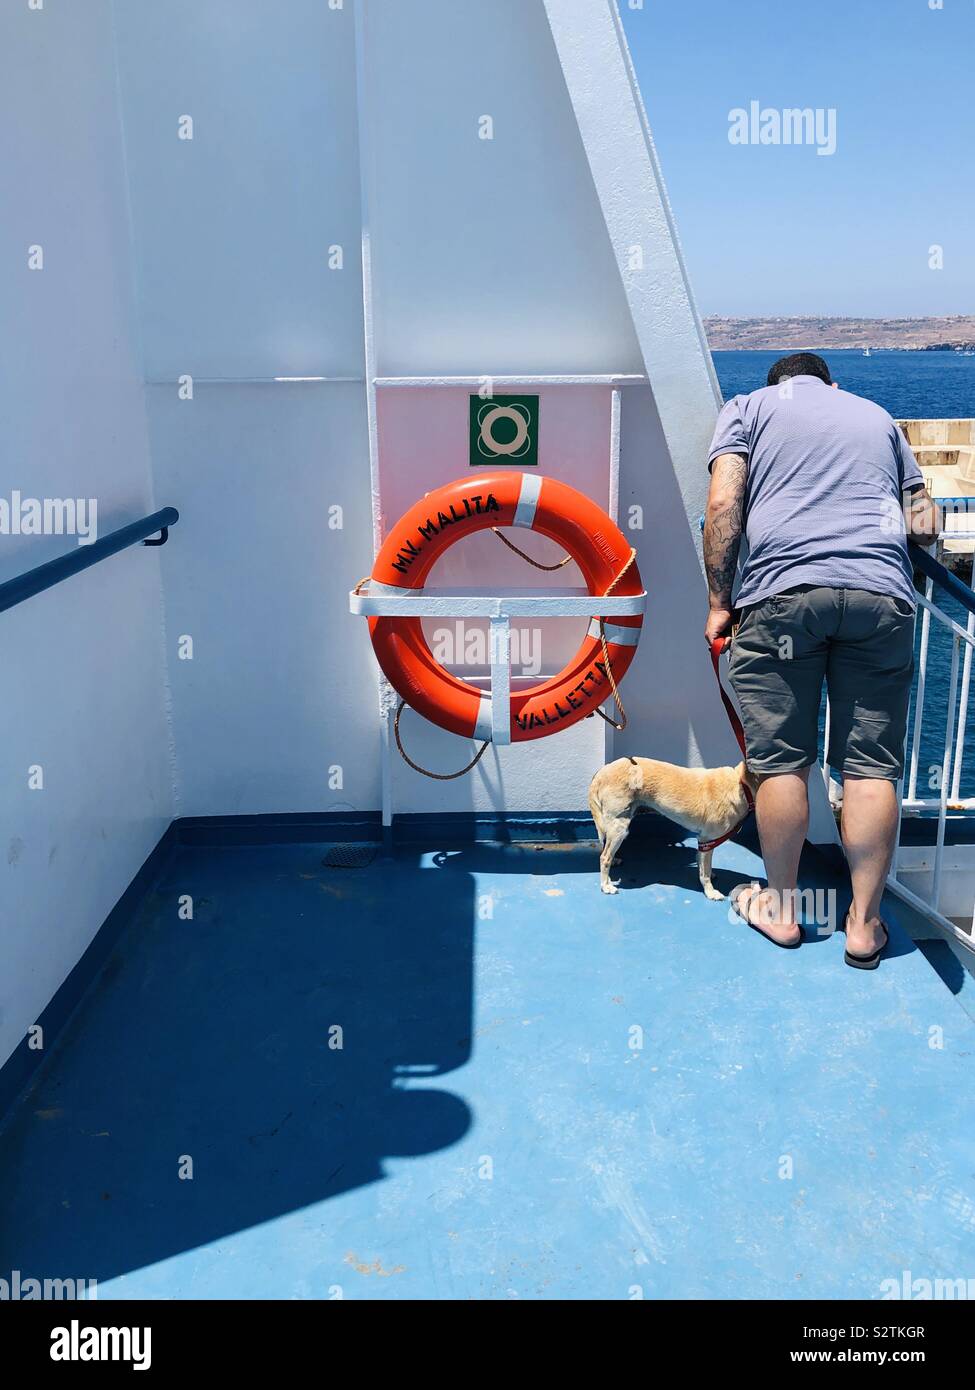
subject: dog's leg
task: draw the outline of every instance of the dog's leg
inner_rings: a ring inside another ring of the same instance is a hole
[[[601,806],[598,798],[591,789],[589,799],[590,812],[594,822],[601,851],[605,842],[605,836]]]
[[[615,860],[616,853],[628,833],[630,821],[621,817],[608,818],[604,824],[605,839],[600,858],[600,882],[601,892],[612,894],[618,893],[618,885],[609,876],[610,869]]]
[[[697,857],[699,878],[704,892],[708,899],[719,901],[724,899],[724,895],[715,888],[711,880],[712,850],[704,851],[698,850]]]

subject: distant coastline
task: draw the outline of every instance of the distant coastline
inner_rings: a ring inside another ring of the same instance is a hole
[[[975,315],[921,318],[880,319],[813,317],[734,318],[708,315],[704,320],[709,346],[715,350],[808,350],[866,349],[916,351],[975,351]]]

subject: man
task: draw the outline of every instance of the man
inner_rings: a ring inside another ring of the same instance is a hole
[[[777,944],[789,947],[802,941],[795,914],[798,864],[808,825],[807,779],[818,755],[818,714],[825,677],[831,706],[829,763],[843,775],[842,835],[852,879],[853,902],[846,924],[847,963],[872,970],[886,945],[886,930],[877,915],[898,829],[897,782],[901,774],[912,675],[915,595],[906,537],[930,545],[942,526],[939,510],[927,492],[915,458],[896,422],[879,406],[836,388],[826,362],[812,353],[801,353],[779,360],[769,371],[767,387],[730,400],[720,413],[709,457],[711,477],[703,542],[710,608],[705,633],[708,642],[732,632],[732,591],[742,536],[749,547],[734,605],[741,617],[731,648],[730,677],[741,707],[749,769],[759,777],[755,809],[769,888],[744,885],[733,896],[739,915]]]

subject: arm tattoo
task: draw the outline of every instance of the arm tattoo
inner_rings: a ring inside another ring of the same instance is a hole
[[[712,606],[730,609],[732,605],[732,592],[742,531],[747,473],[747,458],[736,454],[725,454],[718,457],[713,464],[704,537],[704,561]]]

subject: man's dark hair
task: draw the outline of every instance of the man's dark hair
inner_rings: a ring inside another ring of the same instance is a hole
[[[822,358],[807,351],[780,358],[768,371],[767,386],[775,386],[785,379],[802,375],[816,376],[828,385],[832,385],[832,379],[828,365]]]

